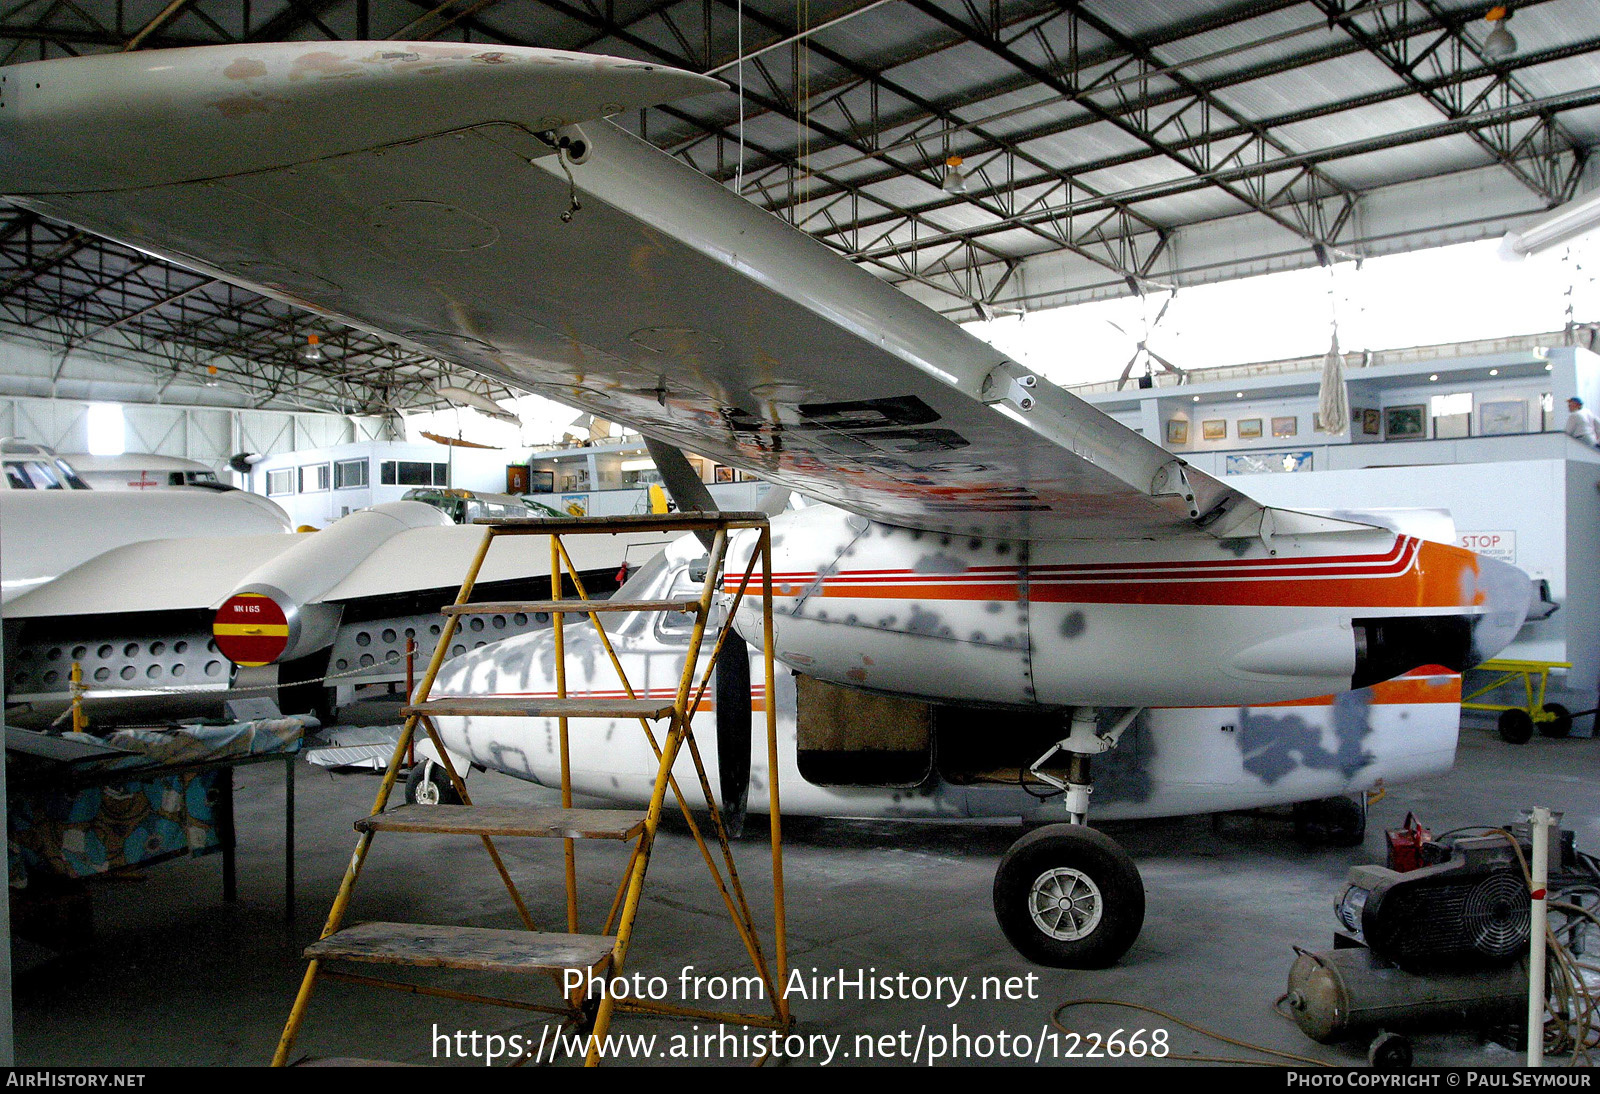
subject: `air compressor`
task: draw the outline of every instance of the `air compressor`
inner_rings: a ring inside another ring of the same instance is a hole
[[[1335,909],[1338,926],[1331,951],[1313,952],[1298,948],[1280,1004],[1309,1038],[1325,1044],[1376,1035],[1368,1055],[1374,1066],[1408,1066],[1411,1046],[1398,1031],[1515,1027],[1526,1020],[1531,898],[1516,850],[1504,834],[1481,830],[1434,840],[1408,817],[1407,828],[1391,835],[1389,866],[1353,866]],[[1577,865],[1572,832],[1561,831],[1552,848],[1552,871]],[[1510,828],[1525,861],[1531,850],[1527,825]]]
[[[1399,1030],[1448,1029],[1466,1026],[1491,1027],[1519,1022],[1526,1007],[1528,972],[1526,957],[1500,967],[1436,972],[1424,975],[1409,973],[1362,946],[1319,952],[1297,949],[1297,958],[1290,970],[1284,1006],[1307,1037],[1322,1043],[1334,1043]],[[1383,1038],[1379,1052],[1396,1050]]]

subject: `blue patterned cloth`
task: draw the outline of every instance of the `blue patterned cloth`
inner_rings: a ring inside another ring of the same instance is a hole
[[[223,778],[231,778],[230,768],[150,776],[71,790],[14,790],[9,801],[8,863],[11,887],[25,887],[28,874],[41,871],[61,877],[79,878],[139,865],[148,865],[180,854],[201,855],[221,849],[214,816]],[[299,752],[303,734],[320,726],[316,718],[306,715],[217,726],[177,726],[166,729],[120,729],[105,739],[70,733],[62,737],[104,744],[136,754],[101,762],[97,770],[112,771],[158,765],[221,761],[256,755]]]

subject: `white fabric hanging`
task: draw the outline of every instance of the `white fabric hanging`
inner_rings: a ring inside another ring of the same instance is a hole
[[[1336,329],[1329,350],[1325,357],[1318,397],[1318,410],[1324,432],[1331,434],[1339,434],[1344,432],[1349,423],[1349,405],[1343,357],[1339,349]]]

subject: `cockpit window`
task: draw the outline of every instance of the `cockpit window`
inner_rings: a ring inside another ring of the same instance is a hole
[[[91,489],[88,483],[83,481],[66,461],[57,458],[55,465],[64,482],[72,489],[79,490],[86,490]]]
[[[5,475],[10,489],[26,490],[33,489],[33,484],[24,471],[21,465],[14,463],[8,462],[4,464]]]
[[[665,638],[686,637],[692,634],[696,620],[695,614],[684,612],[661,612],[656,629],[658,636]],[[665,599],[679,600],[700,596],[703,584],[692,579],[689,567],[674,575]]]
[[[56,490],[64,489],[63,485],[46,463],[31,461],[23,465],[27,474],[37,489]]]

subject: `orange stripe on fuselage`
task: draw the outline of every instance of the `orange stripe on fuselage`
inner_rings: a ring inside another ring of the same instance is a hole
[[[1025,580],[1028,599],[1033,603],[1398,608],[1456,608],[1481,605],[1485,598],[1477,586],[1476,555],[1452,546],[1401,537],[1396,548],[1378,555],[1223,561],[1210,560],[1185,574],[1185,563],[1117,563],[1038,567],[1028,570],[1025,579],[1015,570],[976,571],[945,577],[879,570],[847,571],[822,577],[821,595],[831,598],[1018,602]],[[775,596],[798,596],[816,577],[810,574],[806,579],[775,582]]]

